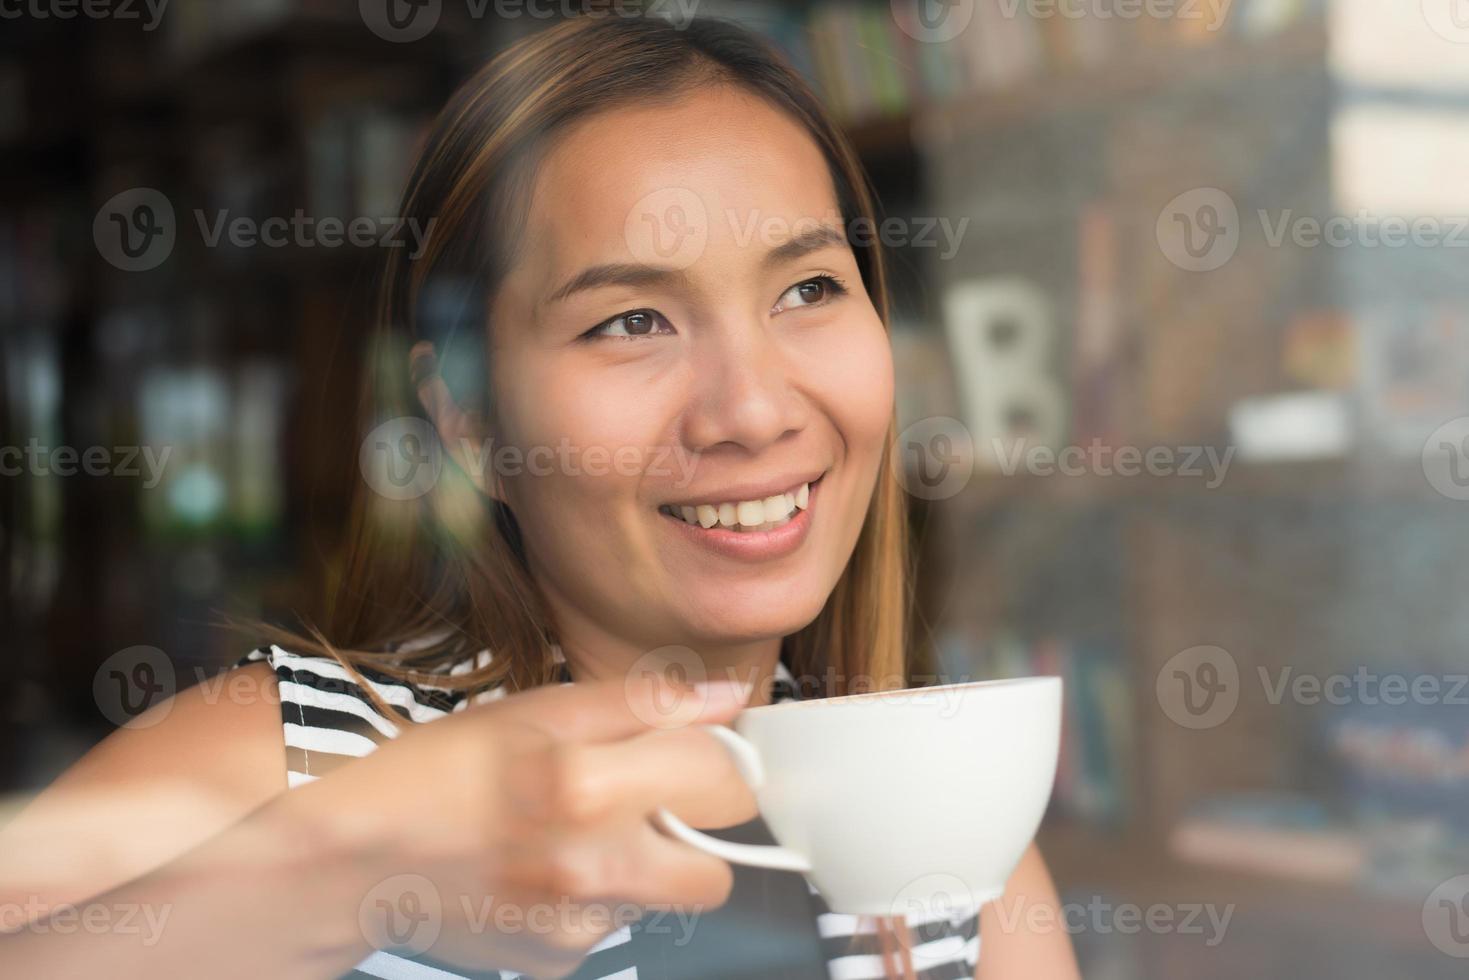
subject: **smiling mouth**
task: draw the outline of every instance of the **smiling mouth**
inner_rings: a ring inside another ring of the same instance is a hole
[[[717,528],[722,530],[749,533],[767,532],[784,526],[809,507],[812,488],[821,481],[818,480],[802,483],[782,493],[755,500],[679,505],[666,504],[659,507],[660,513],[675,520],[708,530]]]

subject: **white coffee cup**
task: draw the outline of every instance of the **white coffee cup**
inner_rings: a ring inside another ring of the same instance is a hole
[[[654,820],[668,834],[732,863],[807,873],[833,911],[883,916],[956,913],[976,908],[1003,895],[1005,884],[1038,828],[1052,790],[1059,749],[1062,685],[1059,677],[1029,677],[779,703],[744,710],[730,727],[706,726],[731,750],[738,769],[754,791],[762,814],[779,847],[728,842],[697,831],[660,808]]]

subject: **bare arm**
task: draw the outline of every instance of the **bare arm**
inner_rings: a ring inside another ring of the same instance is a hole
[[[975,980],[1079,980],[1080,974],[1055,888],[1038,848],[1033,843],[1019,862],[1001,899],[984,907],[981,914],[980,953]]]
[[[299,980],[341,975],[377,947],[399,942],[396,913],[410,897],[442,900],[425,940],[435,958],[473,969],[506,969],[547,977],[567,976],[616,925],[609,911],[658,906],[709,908],[727,899],[733,876],[724,862],[657,833],[646,818],[661,805],[699,826],[727,826],[754,813],[754,800],[721,744],[700,727],[732,719],[750,693],[736,685],[710,683],[699,698],[661,678],[541,687],[421,725],[310,784],[284,793],[278,706],[274,698],[213,698],[203,686],[180,695],[157,724],[115,734],[35,800],[0,836],[0,976],[151,978],[178,975]],[[509,926],[474,915],[490,902],[521,912],[570,909],[546,928]],[[274,679],[250,667],[268,688]]]
[[[286,795],[275,675],[261,663],[235,673],[230,697],[207,684],[192,688],[112,734],[11,819],[0,834],[0,975],[149,977],[167,975],[318,977],[343,972],[368,951],[353,922],[322,910],[354,909],[376,874],[322,834],[323,793]]]

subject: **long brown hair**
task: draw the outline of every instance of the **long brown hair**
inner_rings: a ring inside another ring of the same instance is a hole
[[[875,195],[852,147],[803,78],[768,43],[736,23],[699,17],[683,25],[621,13],[572,17],[512,45],[463,83],[433,124],[404,194],[401,218],[432,229],[421,255],[385,249],[368,357],[359,438],[392,420],[425,420],[409,371],[409,348],[419,340],[434,342],[443,371],[456,397],[493,417],[494,398],[483,388],[489,347],[485,340],[488,302],[510,267],[526,216],[536,165],[554,139],[576,121],[622,105],[676,100],[699,84],[734,85],[763,98],[804,127],[826,158],[845,228],[862,219],[877,222]],[[554,623],[528,572],[514,514],[479,492],[458,468],[447,464],[426,494],[393,500],[356,478],[345,548],[326,585],[325,622],[299,631],[258,623],[250,628],[289,648],[410,682],[425,681],[467,694],[502,685],[513,692],[554,679]],[[785,657],[797,679],[822,678],[824,696],[906,686],[905,630],[910,591],[905,512],[890,462],[892,429],[860,538],[834,590],[815,620],[785,640]],[[888,289],[881,247],[868,236],[851,241],[865,287],[884,324],[888,319]],[[450,676],[443,669],[483,650],[494,652],[489,662]],[[406,652],[399,645],[438,635],[436,640]],[[884,952],[894,948],[884,931]]]

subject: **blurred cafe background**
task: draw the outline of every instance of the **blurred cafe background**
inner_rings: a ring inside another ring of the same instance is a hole
[[[1063,758],[1041,841],[1062,891],[1065,916],[1088,978],[1461,978],[1469,966],[1469,1],[1461,0],[900,0],[663,3],[653,13],[732,16],[769,35],[817,86],[847,128],[881,195],[895,270],[900,462],[921,557],[915,647],[954,680],[1054,672],[1067,681]],[[592,3],[434,1],[406,28],[351,0],[173,0],[165,4],[0,0],[0,577],[5,649],[0,658],[0,787],[15,798],[44,784],[124,718],[100,691],[108,660],[142,646],[164,651],[178,687],[215,673],[244,652],[248,641],[213,626],[216,615],[308,616],[323,603],[360,447],[351,442],[374,246],[211,246],[194,216],[391,217],[423,129],[459,81],[504,44]],[[166,257],[118,252],[114,225],[143,202],[173,236]]]

